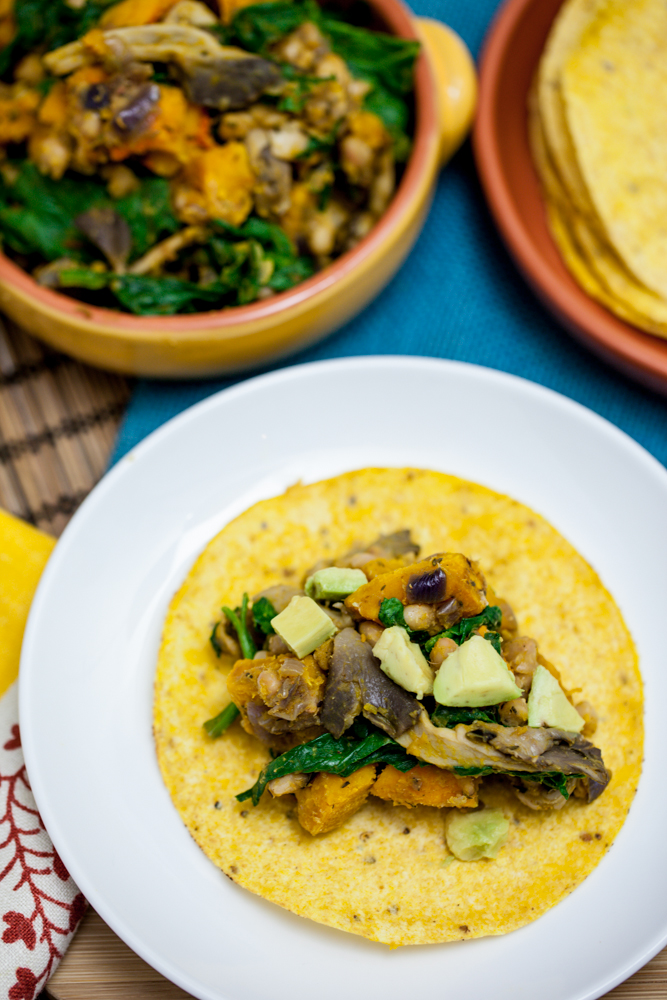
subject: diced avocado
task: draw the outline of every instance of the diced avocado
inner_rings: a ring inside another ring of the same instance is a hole
[[[522,693],[506,663],[488,640],[478,635],[474,635],[462,644],[445,659],[436,676],[433,689],[434,700],[443,705],[457,707],[478,707],[497,704],[521,697]]]
[[[306,580],[305,589],[308,596],[316,600],[340,600],[353,593],[367,582],[367,577],[361,569],[329,567],[317,571]]]
[[[533,727],[540,727],[545,726],[569,732],[580,733],[586,721],[568,700],[556,678],[540,663],[535,671],[528,699],[528,726]]]
[[[415,693],[418,699],[422,699],[425,694],[432,694],[433,688],[434,672],[418,645],[409,640],[407,632],[403,627],[397,625],[385,629],[373,648],[374,655],[380,660],[382,669],[389,677],[406,690]]]
[[[485,858],[495,858],[507,839],[509,828],[509,822],[500,808],[485,808],[479,811],[469,812],[453,810],[447,818],[445,830],[447,846],[457,859],[464,861],[473,861]]]
[[[270,621],[277,634],[281,636],[299,659],[312,652],[337,631],[331,619],[321,607],[308,596],[294,596],[286,608]]]

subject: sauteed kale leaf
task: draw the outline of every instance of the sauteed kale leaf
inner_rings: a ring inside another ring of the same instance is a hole
[[[247,624],[247,619],[249,598],[246,591],[243,596],[241,607],[233,610],[223,605],[222,611],[234,628],[236,632],[243,656],[247,659],[252,659],[257,651],[257,649]]]
[[[227,43],[236,43],[246,50],[266,56],[270,55],[271,47],[306,21],[319,21],[321,15],[319,7],[313,0],[306,0],[302,3],[277,0],[269,3],[253,5],[243,8],[236,13],[229,28],[221,30]]]
[[[68,43],[84,34],[95,25],[106,8],[111,4],[112,0],[88,0],[84,4],[71,5],[62,0],[22,0],[14,5],[16,32],[13,39],[0,53],[0,79],[11,78],[10,70],[25,55],[38,46],[46,52]]]
[[[397,625],[405,629],[411,641],[420,644],[425,642],[428,638],[428,633],[421,631],[416,631],[409,628],[405,621],[404,614],[404,607],[401,601],[396,598],[386,598],[382,600],[379,615],[380,622],[386,627],[390,627]]]
[[[31,161],[9,162],[5,164],[0,180],[0,223],[6,245],[21,254],[40,254],[49,261],[65,255],[79,257],[76,244],[83,241],[74,223],[75,216],[98,202],[105,200],[104,186],[89,179],[64,178],[58,183],[42,175]]]
[[[390,627],[397,625],[409,630],[404,618],[404,604],[397,598],[384,598],[381,604],[379,615],[380,622],[386,627]]]
[[[168,182],[164,178],[143,178],[138,185],[136,190],[125,197],[113,201],[113,207],[128,223],[132,237],[132,246],[131,261],[145,254],[156,242],[176,232],[179,227],[179,222],[172,209]]]
[[[380,731],[363,719],[356,719],[348,734],[336,739],[329,733],[325,733],[278,756],[263,769],[255,785],[235,797],[240,801],[252,798],[253,805],[257,805],[268,783],[273,779],[298,772],[309,773],[324,771],[346,777],[368,764],[388,763],[398,770],[404,772],[410,770],[419,764],[417,758],[407,754],[403,748],[387,735]]]
[[[435,708],[430,717],[434,725],[445,728],[453,728],[458,724],[468,725],[479,720],[494,723],[499,723],[498,706],[489,706],[481,708],[453,707],[436,704]]]
[[[129,310],[139,315],[170,315],[182,312],[198,312],[212,307],[221,300],[222,288],[216,284],[210,287],[204,287],[177,278],[127,274],[108,279],[108,286],[122,304]]]
[[[253,603],[252,612],[254,624],[258,629],[266,635],[274,634],[274,630],[271,621],[278,614],[269,599],[263,596]]]
[[[220,737],[229,727],[240,714],[239,710],[232,702],[215,717],[204,722],[203,726],[207,734],[214,739]]]
[[[24,255],[38,255],[64,263],[57,271],[58,287],[94,290],[108,289],[129,310],[140,315],[201,311],[218,304],[235,305],[254,301],[263,282],[276,291],[283,291],[315,273],[311,259],[298,254],[280,227],[253,217],[240,228],[217,223],[218,236],[212,236],[204,250],[208,257],[220,270],[220,278],[207,286],[165,275],[116,274],[107,270],[96,269],[94,262],[95,250],[75,223],[75,219],[91,208],[112,208],[127,221],[132,237],[131,264],[159,240],[175,232],[179,225],[171,209],[168,182],[160,178],[144,178],[137,191],[122,199],[110,201],[103,185],[91,180],[82,182],[66,176],[57,182],[41,175],[28,160],[15,165],[11,184],[0,182],[0,223],[8,246]],[[267,265],[272,271],[267,283],[263,281]]]
[[[39,253],[48,260],[66,257],[83,262],[90,261],[93,250],[74,220],[94,207],[112,209],[124,218],[130,228],[132,243],[130,261],[142,255],[158,240],[176,231],[179,224],[171,209],[168,182],[161,178],[145,178],[138,182],[136,191],[121,199],[113,200],[108,196],[105,185],[98,179],[66,176],[57,181],[40,173],[32,162],[26,160],[6,162],[0,179],[0,222],[6,243],[21,254]]]
[[[379,116],[394,139],[394,151],[397,162],[405,160],[410,150],[410,141],[406,133],[409,124],[410,110],[405,98],[412,88],[414,64],[419,51],[419,43],[378,32],[372,32],[345,22],[329,10],[320,8],[313,0],[277,1],[244,8],[237,13],[227,34],[228,40],[250,51],[268,55],[275,43],[307,21],[316,23],[331,43],[333,51],[342,57],[354,76],[371,84],[371,89],[364,99],[364,107]]]
[[[557,772],[547,772],[535,773],[506,771],[505,776],[518,778],[522,781],[528,781],[543,785],[547,788],[556,790],[567,800],[570,794],[568,786],[568,780],[572,780],[572,776]],[[477,776],[482,777],[492,775],[496,773],[491,767],[454,767],[453,769],[456,774],[463,776]]]
[[[494,646],[500,654],[500,637],[496,630],[500,627],[502,612],[498,606],[486,606],[482,613],[473,617],[463,618],[454,626],[428,639],[424,645],[424,651],[428,656],[440,637],[451,638],[460,646],[474,631],[484,625],[488,630],[485,636]]]

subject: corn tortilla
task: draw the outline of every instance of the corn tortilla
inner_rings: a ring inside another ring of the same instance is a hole
[[[473,483],[436,472],[406,469],[366,469],[307,486],[297,485],[278,497],[260,502],[225,527],[200,556],[172,602],[165,623],[155,682],[154,729],[159,762],[166,786],[185,825],[209,858],[238,884],[298,915],[393,946],[441,942],[507,933],[535,919],[576,888],[602,858],[623,823],[639,779],[643,745],[642,688],[635,649],[620,612],[593,569],[551,525],[524,505]],[[480,797],[485,804],[501,808],[510,820],[510,837],[495,861],[461,862],[449,855],[444,842],[444,809],[396,807],[374,797],[341,828],[314,838],[299,826],[292,803],[265,795],[257,808],[236,801],[235,794],[251,786],[269,757],[265,748],[235,723],[221,739],[211,740],[201,726],[228,702],[225,675],[207,640],[223,604],[236,605],[245,590],[251,595],[278,581],[299,584],[306,570],[322,557],[341,555],[353,545],[409,526],[424,555],[438,551],[460,551],[479,561],[489,584],[514,607],[522,634],[536,638],[542,653],[560,669],[565,688],[578,688],[600,715],[595,739],[613,776],[602,796],[589,805],[572,798],[561,811],[532,812],[498,781],[483,783]]]
[[[592,219],[570,202],[545,140],[544,121],[533,98],[530,105],[529,130],[532,153],[542,181],[550,230],[567,266],[583,289],[592,297],[627,321],[657,335],[667,337],[667,302],[640,285],[627,270],[612,248],[605,241]]]
[[[661,0],[566,0],[555,18],[537,72],[530,101],[530,137],[533,156],[544,190],[550,229],[567,267],[584,290],[621,318],[647,332],[667,338],[667,231],[663,223],[667,201],[665,166],[667,150],[662,123],[662,110],[667,92],[667,72],[664,67],[667,9]]]
[[[667,6],[660,0],[607,0],[585,29],[579,43],[566,60],[561,71],[562,91],[568,130],[571,135],[584,181],[608,240],[639,283],[665,299],[667,295],[667,232],[664,221],[667,214],[667,185],[665,181],[667,150],[664,125],[664,110],[667,93]]]
[[[608,0],[566,0],[556,16],[539,65],[536,81],[537,101],[546,141],[561,183],[574,207],[588,215],[594,212],[591,197],[580,171],[573,140],[568,128],[562,93],[562,68],[571,53],[579,43],[583,32]]]

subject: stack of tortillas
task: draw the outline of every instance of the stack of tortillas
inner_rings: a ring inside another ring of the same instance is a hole
[[[538,71],[531,98],[530,127],[533,155],[543,184],[551,230],[569,269],[585,291],[620,317],[647,331],[667,338],[667,3],[663,0],[566,0],[553,26]]]

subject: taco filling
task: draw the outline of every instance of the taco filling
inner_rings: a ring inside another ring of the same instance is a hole
[[[155,679],[154,732],[159,765],[177,813],[204,854],[234,883],[302,917],[391,946],[438,943],[507,933],[533,921],[573,892],[603,859],[628,814],[640,776],[643,750],[643,695],[636,650],[620,611],[594,570],[564,537],[540,515],[517,501],[469,481],[429,470],[368,468],[305,485],[256,503],[225,526],[206,546],[170,603],[164,626]],[[235,890],[221,883],[221,905],[233,905]]]
[[[219,737],[240,713],[241,727],[271,750],[272,758],[251,788],[239,791],[236,798],[257,805],[266,789],[273,796],[296,795],[299,824],[312,835],[329,832],[347,821],[372,796],[409,808],[420,805],[469,811],[479,806],[478,788],[488,777],[503,778],[523,804],[534,810],[563,809],[571,795],[592,803],[611,779],[599,749],[589,741],[597,726],[594,707],[565,690],[558,670],[540,654],[536,640],[520,634],[512,607],[489,587],[476,563],[461,553],[437,553],[422,559],[408,529],[402,529],[334,559],[322,560],[306,574],[301,588],[279,583],[243,600],[236,610],[225,607],[209,638],[216,652],[238,657],[226,683],[233,703],[203,725],[210,736]],[[490,809],[471,814],[467,829],[448,822],[447,846],[460,861],[495,856],[507,835],[507,822]]]

